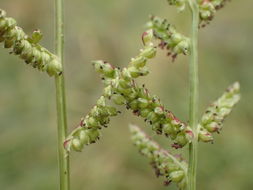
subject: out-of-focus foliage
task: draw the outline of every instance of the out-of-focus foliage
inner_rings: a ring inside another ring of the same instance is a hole
[[[211,101],[218,97],[225,87],[237,80],[241,83],[242,99],[232,114],[225,122],[222,135],[216,135],[214,145],[208,144],[200,144],[198,175],[198,189],[211,190],[253,190],[253,166],[252,161],[253,127],[252,102],[253,92],[252,78],[253,66],[253,24],[252,0],[236,1],[230,3],[222,10],[218,12],[211,24],[200,31],[200,88],[201,92],[200,101],[200,115]],[[98,59],[108,60],[113,64],[119,66],[126,66],[132,56],[136,55],[141,46],[141,36],[149,14],[165,17],[172,23],[176,24],[178,29],[186,34],[189,32],[190,20],[189,12],[178,14],[174,8],[168,6],[166,1],[145,0],[131,1],[105,0],[77,0],[75,1],[66,1],[66,61],[65,65],[67,98],[68,102],[68,122],[71,129],[77,125],[81,116],[89,111],[102,92],[103,87],[98,76],[91,65],[91,60]],[[0,186],[2,190],[57,189],[58,184],[55,107],[54,86],[54,81],[48,77],[20,63],[18,58],[9,55],[1,48],[0,53]],[[137,153],[131,142],[128,127],[129,120],[135,122],[141,126],[165,147],[169,148],[170,143],[164,138],[155,136],[141,120],[134,117],[128,112],[124,111],[121,117],[113,119],[108,129],[103,130],[103,136],[99,142],[86,148],[82,153],[71,153],[71,172],[72,186],[74,190],[88,189],[93,190],[133,190],[137,189],[154,190],[161,190],[169,188],[162,186],[162,181],[155,178],[151,168],[147,166],[147,161]],[[171,59],[167,57],[164,52],[160,51],[157,58],[150,64],[152,73],[140,81],[144,81],[152,92],[160,96],[165,104],[170,109],[183,120],[188,121],[188,66],[187,57],[178,57],[175,63],[171,63]],[[32,0],[0,0],[0,7],[8,12],[10,16],[14,17],[27,33],[31,34],[33,30],[39,28],[44,34],[43,45],[53,51],[54,25],[53,1],[47,0],[42,1]],[[171,185],[172,190],[177,188]]]

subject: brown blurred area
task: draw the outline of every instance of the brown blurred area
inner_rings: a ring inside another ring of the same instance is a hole
[[[252,150],[253,140],[253,84],[253,41],[252,37],[253,31],[253,0],[238,1],[234,0],[223,9],[217,13],[213,21],[200,32],[200,114],[205,110],[206,106],[220,95],[228,85],[236,81],[241,82],[242,100],[226,121],[221,135],[216,135],[214,145],[199,143],[198,190],[253,190],[253,154]],[[103,59],[117,66],[123,67],[128,63],[129,59],[137,54],[142,45],[140,37],[150,14],[165,17],[183,33],[189,36],[190,18],[189,10],[183,13],[177,13],[174,7],[168,7],[166,0],[143,0],[133,1],[105,0],[66,1],[66,33],[65,66],[68,120],[69,131],[77,124],[82,116],[86,114],[102,93],[103,87],[98,75],[90,64],[93,59]],[[16,57],[8,54],[6,49],[0,48],[0,190],[33,190],[58,189],[57,151],[56,140],[56,120],[54,80],[43,73],[39,73],[26,65]],[[103,136],[97,144],[86,147],[82,153],[71,153],[71,185],[73,190],[137,190],[141,189],[150,190],[176,189],[176,186],[164,187],[161,179],[156,178],[147,160],[139,154],[131,143],[128,128],[129,121],[139,124],[165,148],[170,149],[170,143],[167,139],[155,135],[141,119],[135,117],[128,111],[123,110],[122,115],[113,119],[108,129],[102,131]],[[174,63],[160,50],[157,57],[149,63],[151,74],[139,80],[140,84],[145,83],[152,93],[160,96],[165,105],[184,121],[188,121],[188,58],[180,55]],[[52,51],[54,46],[54,2],[49,0],[0,0],[0,8],[6,10],[9,16],[16,18],[20,26],[30,35],[34,29],[38,28],[45,34],[41,43]]]

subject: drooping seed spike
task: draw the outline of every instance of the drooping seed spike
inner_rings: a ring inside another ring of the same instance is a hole
[[[233,83],[230,87],[229,86],[222,96],[209,106],[202,117],[199,127],[199,140],[203,141],[204,142],[212,142],[213,140],[212,133],[216,133],[215,132],[219,133],[222,127],[223,122],[226,117],[230,114],[234,106],[239,102],[240,98],[240,86],[238,82]]]
[[[181,190],[185,189],[187,181],[187,163],[183,160],[181,156],[175,156],[163,149],[144,132],[137,126],[135,125],[130,125],[131,138],[134,144],[142,155],[148,158],[152,166],[154,169],[157,177],[164,176],[167,183],[165,184],[168,185],[172,182],[176,183]]]
[[[38,30],[34,31],[31,38],[26,35],[22,28],[18,27],[14,19],[6,16],[6,12],[0,8],[0,42],[4,43],[4,48],[11,48],[12,53],[19,56],[24,62],[41,71],[46,72],[51,76],[55,75],[60,75],[62,72],[62,65],[58,57],[53,54],[46,49],[39,45],[38,42],[41,40],[42,36],[41,32]]]

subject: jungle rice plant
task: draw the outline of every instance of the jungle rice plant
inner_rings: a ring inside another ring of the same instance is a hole
[[[4,43],[4,48],[10,49],[11,53],[18,56],[28,64],[37,69],[55,77],[58,126],[58,139],[60,186],[61,190],[70,190],[69,175],[69,154],[71,150],[80,151],[87,145],[94,143],[101,137],[101,129],[107,127],[110,121],[110,118],[119,114],[115,106],[111,106],[110,101],[117,105],[123,105],[127,109],[132,111],[135,116],[143,118],[146,123],[148,123],[154,132],[159,135],[163,135],[169,138],[173,141],[172,148],[179,149],[189,145],[189,164],[181,156],[175,155],[164,149],[136,125],[130,125],[132,140],[138,149],[140,153],[148,158],[157,176],[164,176],[165,180],[164,184],[168,185],[172,182],[176,183],[179,189],[196,190],[196,174],[197,162],[198,142],[214,142],[213,133],[220,133],[224,119],[228,116],[232,109],[238,102],[240,98],[239,92],[240,88],[238,81],[228,87],[221,97],[211,104],[204,113],[200,121],[198,118],[198,101],[199,97],[198,82],[198,34],[199,28],[205,27],[213,18],[216,11],[224,6],[227,0],[167,0],[170,5],[175,5],[180,12],[189,7],[192,14],[192,33],[190,38],[178,32],[175,27],[166,20],[152,15],[147,25],[147,30],[143,33],[142,38],[143,47],[137,56],[133,57],[125,68],[118,68],[105,61],[100,60],[91,62],[95,69],[100,75],[105,87],[95,106],[81,120],[78,126],[67,136],[66,114],[63,63],[64,37],[63,29],[64,25],[63,16],[63,0],[56,0],[56,55],[38,44],[42,37],[40,30],[35,30],[30,38],[19,26],[14,19],[6,16],[6,12],[0,9],[0,42]],[[154,95],[143,85],[138,85],[136,79],[145,76],[150,73],[146,63],[151,59],[155,57],[158,48],[166,51],[168,56],[172,57],[173,62],[178,55],[186,55],[190,56],[189,77],[190,75],[190,104],[189,123],[181,121],[170,111],[164,105],[158,96]]]

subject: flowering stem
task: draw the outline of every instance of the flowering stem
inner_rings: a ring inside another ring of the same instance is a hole
[[[64,148],[63,143],[66,137],[67,133],[67,126],[66,109],[65,96],[64,79],[63,72],[62,74],[55,77],[56,93],[57,114],[58,132],[58,160],[59,166],[60,186],[60,190],[68,190],[70,189],[69,170],[69,157],[68,157],[65,149]],[[56,53],[60,60],[61,64],[63,64],[64,40],[64,34],[63,30],[64,28],[63,23],[64,25],[63,14],[63,6],[64,0],[55,0],[56,22],[55,34],[56,40],[55,47]]]
[[[198,133],[197,129],[198,119],[198,100],[199,96],[198,87],[198,39],[199,14],[199,10],[198,5],[196,0],[189,0],[189,4],[191,9],[192,15],[192,33],[191,40],[192,38],[191,50],[191,54],[189,70],[190,82],[190,116],[189,114],[190,121],[190,125],[192,128],[194,135],[194,137],[192,141],[189,146],[189,159],[188,180],[188,190],[196,190],[196,178],[197,162],[198,140]]]

